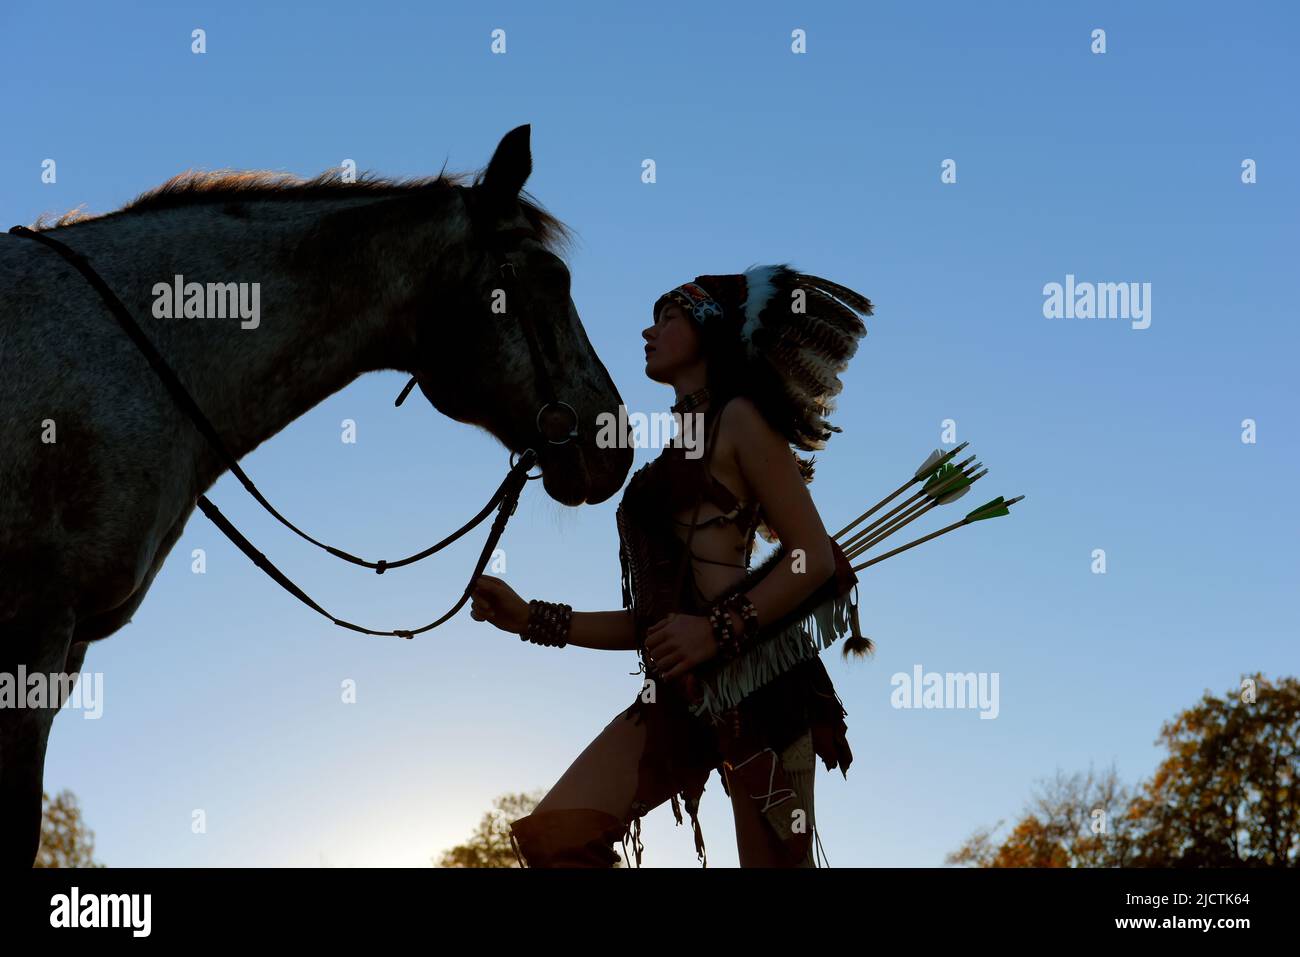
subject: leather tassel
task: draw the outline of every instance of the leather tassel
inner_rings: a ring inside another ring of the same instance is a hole
[[[850,612],[851,634],[845,641],[842,652],[844,658],[855,656],[860,659],[872,653],[875,649],[874,642],[868,637],[861,635],[856,587],[855,586],[854,597],[850,604]]]
[[[641,841],[641,817],[637,816],[632,822],[629,829],[637,868],[641,868],[642,864],[642,854],[644,847]]]
[[[633,601],[629,565],[625,548],[620,544],[620,550],[621,590],[623,606],[625,609],[633,607]]]
[[[707,869],[707,858],[702,831],[698,818],[698,812],[699,808],[698,799],[685,796],[686,807],[692,821],[697,859],[701,861],[703,867]]]
[[[700,825],[697,817],[692,815],[695,842],[695,846],[697,853],[697,859],[701,861],[703,867],[707,869],[707,859],[704,841]]]

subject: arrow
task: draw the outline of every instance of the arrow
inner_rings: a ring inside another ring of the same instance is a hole
[[[923,496],[914,496],[914,504],[888,524],[878,529],[867,539],[856,542],[846,550],[846,557],[852,558],[864,552],[929,510],[954,501],[964,495],[973,483],[988,473],[987,468],[980,472],[981,463],[976,462],[968,468],[962,469],[955,466],[947,466],[951,471],[934,477],[922,490]]]
[[[919,491],[879,518],[844,541],[840,543],[846,554],[852,551],[861,551],[863,540],[874,537],[873,533],[897,514],[913,506],[916,502],[931,500],[933,496],[942,496],[959,488],[953,477],[960,476],[964,470],[977,468],[980,463],[970,464],[975,457],[972,455],[956,465],[947,464],[935,470]],[[909,485],[917,480],[913,479]]]
[[[1010,507],[1023,499],[1023,494],[1007,501],[1000,496],[967,514],[964,518],[948,526],[899,547],[882,555],[852,567],[853,571],[857,572],[885,559],[965,525],[978,521],[1008,515]]]
[[[968,445],[968,442],[964,442],[945,454],[936,448],[916,470],[911,478],[896,490],[832,536],[837,541],[851,529],[882,507],[913,484],[931,474],[941,465],[949,460]]]

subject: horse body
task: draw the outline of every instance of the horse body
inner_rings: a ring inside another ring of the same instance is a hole
[[[85,257],[125,304],[238,459],[364,372],[393,368],[418,375],[423,392],[447,415],[487,428],[514,451],[537,447],[548,493],[565,504],[602,501],[619,489],[631,463],[631,449],[597,449],[595,416],[617,410],[621,399],[586,337],[554,258],[539,239],[521,239],[517,258],[525,265],[543,262],[546,271],[519,270],[520,285],[546,283],[529,304],[547,314],[546,339],[555,389],[577,412],[581,440],[554,448],[537,439],[535,369],[517,325],[500,320],[466,323],[457,310],[497,293],[475,240],[486,229],[529,229],[538,223],[517,197],[531,167],[525,126],[503,138],[482,182],[472,187],[493,222],[477,222],[457,181],[367,189],[266,187],[194,188],[189,195],[160,194],[115,214],[59,228],[57,238]],[[225,468],[87,282],[62,256],[33,240],[4,235],[0,243],[0,674],[78,672],[88,642],[109,636],[131,618],[193,511],[197,499]],[[38,845],[43,756],[55,708],[0,707],[0,861],[29,865]],[[255,325],[236,316],[156,318],[157,286],[185,282],[257,283],[260,317]]]

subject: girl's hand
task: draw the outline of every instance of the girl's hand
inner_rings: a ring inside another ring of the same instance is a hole
[[[665,679],[674,679],[687,673],[700,664],[716,656],[718,649],[709,620],[702,616],[675,613],[671,613],[647,629],[645,647],[653,665]]]
[[[501,579],[486,575],[480,575],[471,593],[471,616],[474,620],[487,621],[500,629],[520,635],[526,627],[529,615],[528,604],[507,584]]]

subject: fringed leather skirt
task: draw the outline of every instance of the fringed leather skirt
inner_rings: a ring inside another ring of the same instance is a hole
[[[623,841],[625,854],[630,837],[638,868],[641,864],[640,820],[649,810],[670,799],[677,824],[683,823],[679,798],[692,820],[697,858],[707,867],[704,841],[698,818],[698,805],[711,770],[716,768],[729,797],[728,776],[746,783],[746,793],[759,802],[764,816],[795,861],[804,860],[814,834],[789,823],[799,815],[792,813],[811,792],[806,783],[812,772],[800,758],[805,741],[830,771],[838,767],[845,776],[853,756],[847,740],[846,713],[820,658],[813,658],[796,666],[750,694],[715,723],[709,716],[693,716],[679,682],[654,681],[652,693],[644,690],[620,717],[646,723],[646,741],[639,765],[637,789]],[[809,806],[806,818],[811,826],[812,810]]]

